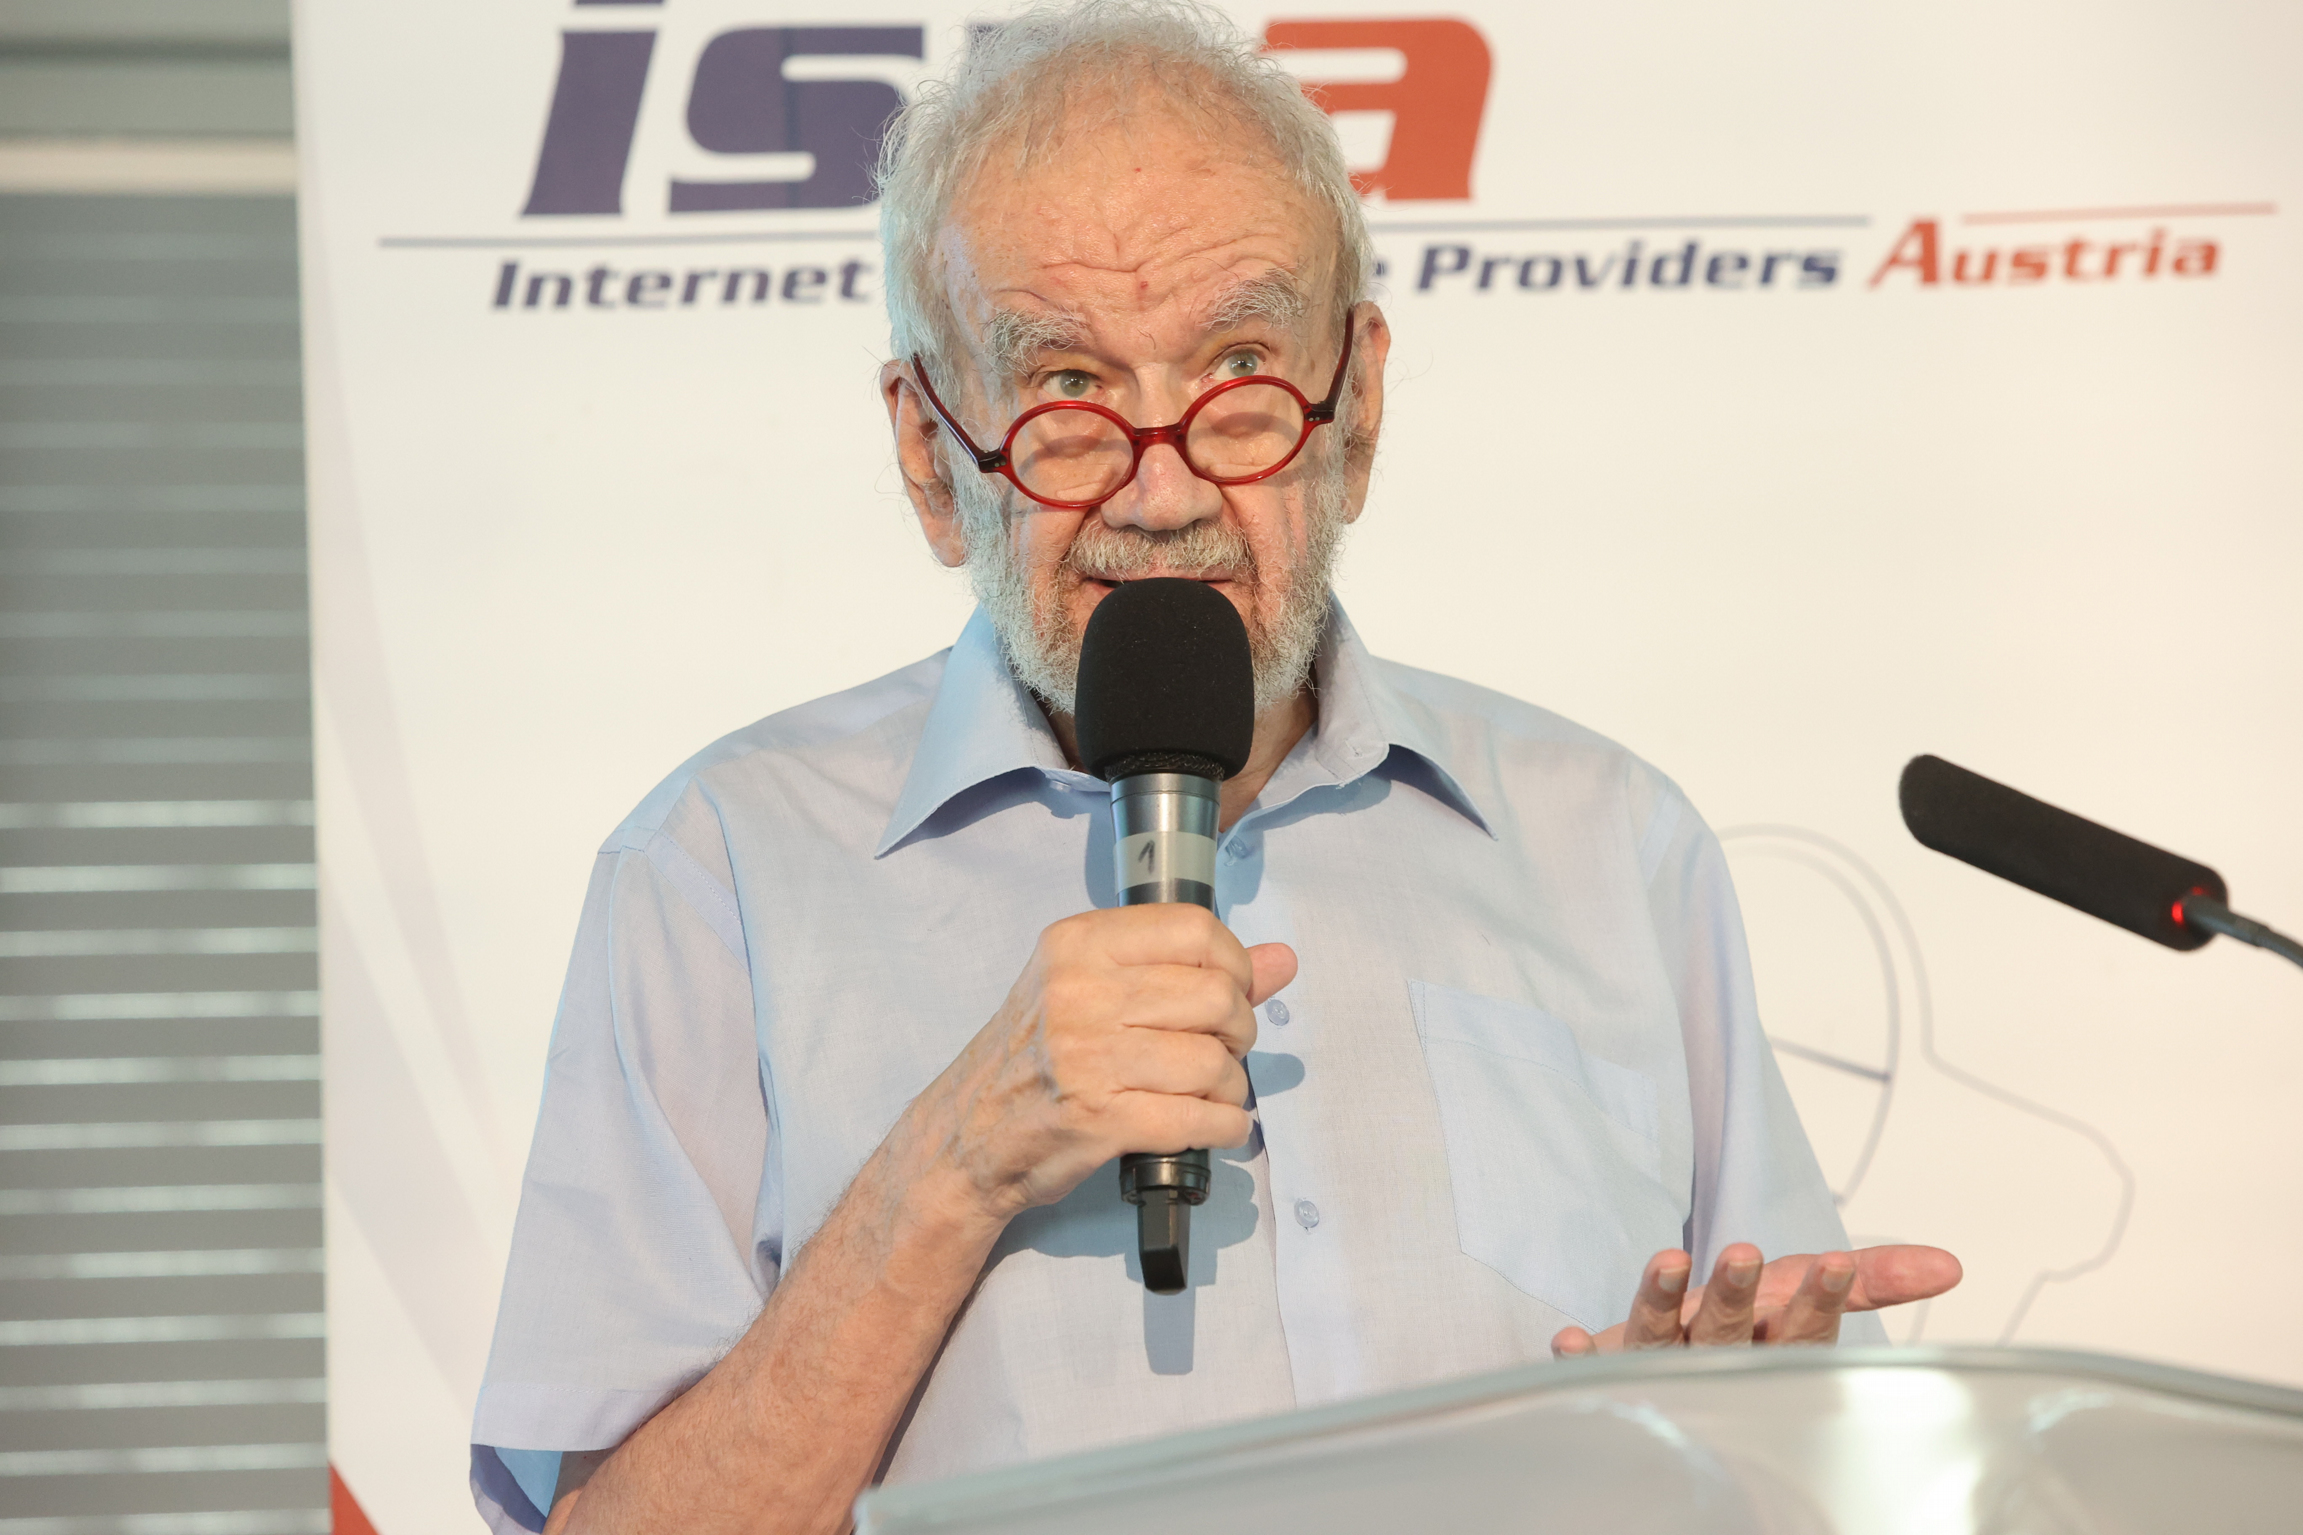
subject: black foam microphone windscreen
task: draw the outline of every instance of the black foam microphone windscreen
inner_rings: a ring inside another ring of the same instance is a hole
[[[1167,770],[1226,779],[1245,768],[1254,732],[1254,683],[1248,636],[1234,604],[1210,584],[1190,579],[1155,578],[1121,583],[1096,606],[1085,631],[1077,679],[1075,717],[1080,766],[1106,779]]]
[[[1905,824],[1920,843],[2168,947],[2190,951],[2212,940],[2213,932],[2181,922],[2177,906],[2186,896],[2202,891],[2219,903],[2227,900],[2226,882],[2211,868],[2151,846],[1930,755],[1913,758],[1900,776],[1899,799]]]

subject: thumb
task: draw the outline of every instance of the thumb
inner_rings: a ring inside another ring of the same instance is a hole
[[[1933,1297],[1954,1288],[1963,1278],[1963,1268],[1956,1256],[1946,1250],[1922,1245],[1897,1244],[1870,1247],[1856,1251],[1857,1279],[1846,1306],[1849,1311],[1878,1309]]]
[[[1252,983],[1248,998],[1251,1006],[1258,1006],[1294,980],[1298,972],[1298,960],[1292,948],[1283,943],[1267,943],[1251,947],[1246,951],[1252,965]]]

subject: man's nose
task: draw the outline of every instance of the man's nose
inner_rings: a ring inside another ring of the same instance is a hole
[[[1133,480],[1102,505],[1101,512],[1108,526],[1132,526],[1148,531],[1174,530],[1221,515],[1224,501],[1219,487],[1193,473],[1176,443],[1162,442],[1145,449]],[[1151,418],[1164,421],[1178,420],[1189,399],[1170,398],[1146,400],[1152,408],[1170,412]]]

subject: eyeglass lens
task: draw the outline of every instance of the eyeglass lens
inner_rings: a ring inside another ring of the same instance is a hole
[[[1033,495],[1064,502],[1093,502],[1109,497],[1128,481],[1134,461],[1134,448],[1128,434],[1102,413],[1084,408],[1059,408],[1034,417],[1016,434],[1009,459],[1018,481]],[[1306,431],[1303,406],[1291,391],[1273,384],[1243,383],[1210,398],[1194,417],[1184,440],[1184,456],[1204,476],[1219,481],[1246,479],[1274,467],[1294,450]]]

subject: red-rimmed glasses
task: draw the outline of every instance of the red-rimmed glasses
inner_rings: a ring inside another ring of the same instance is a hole
[[[1352,331],[1347,324],[1337,368],[1325,397],[1315,404],[1284,379],[1255,374],[1223,382],[1201,394],[1172,426],[1136,427],[1111,408],[1088,401],[1049,401],[1018,415],[997,449],[980,449],[935,392],[920,358],[913,357],[914,375],[933,410],[982,472],[1001,474],[1029,498],[1056,509],[1081,510],[1097,507],[1132,481],[1148,448],[1163,443],[1173,446],[1193,474],[1219,485],[1251,483],[1277,474],[1291,463],[1315,429],[1334,420],[1351,355]]]

